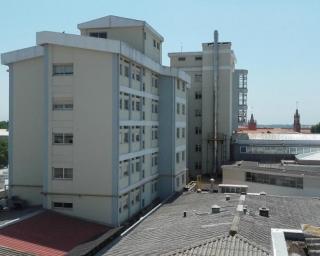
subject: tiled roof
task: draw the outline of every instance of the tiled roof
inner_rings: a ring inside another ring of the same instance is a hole
[[[45,211],[41,213],[6,227],[0,229],[0,247],[4,247],[36,255],[47,256],[55,256],[64,255],[73,248],[78,245],[93,239],[110,229],[103,225],[97,224],[49,211]]]
[[[202,242],[198,244],[163,255],[164,256],[224,256],[226,255],[231,256],[245,256],[249,255],[254,256],[268,256],[270,255],[269,251],[250,241],[239,235],[232,236],[228,235],[228,236],[215,237],[215,238]]]
[[[181,252],[190,252],[191,255],[208,255],[206,254],[191,254],[191,252],[204,252],[212,246],[218,248],[231,251],[235,247],[244,245],[253,247],[252,253],[260,250],[263,255],[271,254],[272,249],[271,240],[271,228],[300,229],[302,223],[308,223],[316,226],[320,226],[320,200],[312,198],[250,195],[246,195],[243,204],[247,206],[247,213],[237,212],[237,207],[240,202],[240,198],[238,194],[231,194],[231,201],[226,201],[224,194],[208,193],[193,193],[187,192],[174,200],[165,204],[139,224],[135,229],[108,248],[105,249],[105,255],[160,255],[168,253],[171,255],[185,255],[176,253]],[[237,226],[237,235],[233,238],[229,236],[230,229],[235,219],[238,219]],[[265,207],[269,208],[269,217],[263,217],[259,215],[259,207]],[[217,203],[221,208],[221,212],[216,214],[211,214],[211,206]],[[183,218],[183,211],[187,211],[187,217]],[[212,254],[210,255],[231,255],[230,254]],[[220,245],[223,241],[225,245]],[[251,255],[245,253],[242,255]]]
[[[191,193],[182,195],[172,202],[166,203],[134,229],[131,233],[123,238],[104,255],[157,255],[175,250],[179,248],[183,248],[191,244],[214,237],[228,234],[239,197],[238,195],[232,195],[230,201],[225,201],[225,195],[221,194],[204,194]],[[211,214],[211,206],[217,203],[221,208],[221,213],[217,214]],[[183,211],[187,211],[187,217],[183,218]]]

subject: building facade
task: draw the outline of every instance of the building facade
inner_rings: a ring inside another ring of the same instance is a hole
[[[144,21],[135,20],[113,16],[108,16],[79,24],[81,35],[50,32],[37,32],[37,46],[2,54],[2,63],[9,66],[10,100],[9,179],[10,196],[17,195],[26,200],[31,204],[41,204],[45,208],[115,226],[124,222],[154,201],[158,197],[164,198],[182,189],[186,181],[187,91],[189,87],[190,79],[187,73],[161,65],[161,44],[164,38]]]
[[[239,71],[234,76],[236,58],[229,42],[218,42],[218,32],[216,30],[214,43],[202,43],[202,51],[196,52],[183,52],[169,53],[171,67],[180,68],[189,74],[191,78],[191,88],[188,92],[188,168],[192,177],[201,174],[217,175],[220,164],[230,159],[230,140],[234,127],[238,126],[239,100],[239,93],[241,90],[242,95],[246,95],[246,71]],[[237,77],[237,84],[232,81]],[[242,88],[240,90],[240,76]],[[233,98],[233,93],[237,94]]]
[[[248,108],[247,99],[248,89],[247,84],[248,70],[240,69],[236,69],[233,74],[233,95],[232,93],[233,100],[232,102],[233,106],[233,131],[234,131],[240,126],[246,126],[247,122],[247,112]]]

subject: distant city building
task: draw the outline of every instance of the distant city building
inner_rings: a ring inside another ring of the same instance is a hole
[[[248,124],[248,130],[256,130],[257,128],[257,124],[256,119],[255,121],[252,113],[249,121]]]
[[[169,53],[171,67],[180,68],[189,74],[191,78],[191,88],[188,92],[188,167],[191,175],[205,174],[216,175],[219,170],[220,164],[230,160],[230,140],[233,130],[246,119],[247,79],[247,70],[235,70],[236,57],[231,47],[231,42],[219,42],[218,37],[218,32],[215,31],[214,38],[214,42],[202,43],[202,51],[194,52],[181,52]]]
[[[163,37],[146,22],[114,16],[108,16],[79,24],[81,35],[51,32],[38,32],[36,38],[37,46],[2,54],[2,63],[9,66],[10,109],[9,160],[9,176],[10,196],[18,196],[26,200],[31,204],[41,204],[45,208],[115,226],[125,221],[149,205],[157,198],[165,198],[184,187],[187,177],[186,169],[187,103],[186,97],[191,78],[184,72],[161,65],[162,47]]]
[[[320,165],[310,165],[306,162],[300,161],[282,161],[282,163],[276,163],[272,164],[267,163],[251,162],[241,161],[231,165],[226,165],[222,167],[223,171],[223,184],[235,184],[248,185],[248,193],[258,193],[262,191],[272,195],[291,196],[319,196],[320,192],[320,171],[319,173]],[[320,158],[318,158],[318,162],[320,162]]]
[[[279,162],[284,159],[294,159],[297,154],[317,152],[320,151],[320,134],[300,133],[295,132],[291,129],[273,128],[257,128],[257,130],[251,130],[243,128],[245,129],[239,129],[232,137],[232,143],[231,148],[232,156],[232,160],[237,161],[243,160],[247,161],[270,162]]]
[[[293,129],[295,132],[299,132],[300,134],[301,130],[300,115],[298,112],[298,109],[296,109],[296,111],[294,115],[294,120]]]

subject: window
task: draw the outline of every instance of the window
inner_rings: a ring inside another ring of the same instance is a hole
[[[153,46],[156,47],[156,41],[157,40],[153,39]]]
[[[195,113],[196,118],[197,117],[201,117],[201,110],[197,110],[196,108]]]
[[[153,153],[152,156],[152,167],[155,166],[159,165],[158,164],[158,158],[157,153]]]
[[[197,170],[201,170],[202,169],[202,165],[201,161],[196,161],[195,164],[195,169]]]
[[[181,104],[177,103],[177,114],[180,114],[180,105]]]
[[[90,38],[91,37],[102,38],[106,39],[107,37],[107,32],[93,32],[89,33]]]
[[[182,85],[182,91],[185,92],[185,88],[186,86],[184,82]]]
[[[73,134],[69,133],[64,133],[66,134],[60,133],[53,133],[53,144],[73,144]]]
[[[180,183],[179,177],[176,177],[176,186],[179,187]]]
[[[177,90],[180,90],[180,81],[178,79],[177,84]]]
[[[176,137],[179,138],[180,138],[180,129],[178,128],[176,128]]]
[[[129,67],[127,66],[125,66],[124,71],[125,77],[129,77]]]
[[[161,43],[157,42],[157,49],[160,49],[160,44]]]
[[[202,74],[195,74],[194,79],[195,82],[202,82]]]
[[[201,91],[196,91],[195,94],[195,99],[201,99],[202,98],[202,94]]]
[[[73,203],[59,202],[52,202],[53,209],[54,208],[59,208],[72,209],[73,207]]]
[[[182,161],[186,160],[185,159],[185,151],[182,151]]]
[[[158,101],[154,100],[152,100],[152,113],[158,113]]]
[[[246,181],[258,183],[268,184],[278,186],[291,187],[301,189],[303,189],[303,178],[298,177],[294,177],[278,175],[266,174],[260,173],[246,172],[246,176],[245,177]]]
[[[182,104],[182,115],[185,115],[185,106],[186,105]]]
[[[185,174],[183,174],[182,177],[182,184],[186,183],[185,182]]]
[[[64,134],[64,144],[73,144],[73,134]]]
[[[203,132],[202,131],[201,127],[195,127],[195,134],[199,135]]]
[[[53,103],[53,110],[56,111],[71,110],[73,110],[73,104],[72,102],[68,103],[58,102],[60,103]]]
[[[178,151],[176,154],[176,163],[179,163],[180,161],[180,153]]]
[[[119,69],[120,75],[123,75],[123,71],[122,70],[123,68],[121,63]]]
[[[73,169],[71,168],[53,168],[53,178],[56,179],[73,179]]]
[[[182,128],[182,138],[185,138],[185,128]]]
[[[197,152],[201,152],[201,145],[200,144],[196,144],[195,147],[195,151]]]
[[[63,75],[72,75],[73,73],[73,64],[53,64],[53,74],[54,76]]]
[[[202,56],[195,56],[195,60],[198,61],[202,60]]]
[[[178,61],[185,61],[187,59],[184,57],[180,57],[179,56]]]
[[[240,146],[240,153],[247,153],[247,147],[245,146]]]
[[[144,32],[144,40],[146,40],[146,32]]]

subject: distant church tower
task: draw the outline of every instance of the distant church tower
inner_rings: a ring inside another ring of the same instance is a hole
[[[300,113],[299,115],[298,110],[297,108],[296,111],[294,115],[294,120],[293,129],[295,132],[299,132],[300,134],[301,130],[300,117]]]
[[[251,130],[256,130],[257,128],[257,124],[255,120],[254,119],[253,114],[251,114],[251,117],[249,122],[248,123],[248,129]]]

